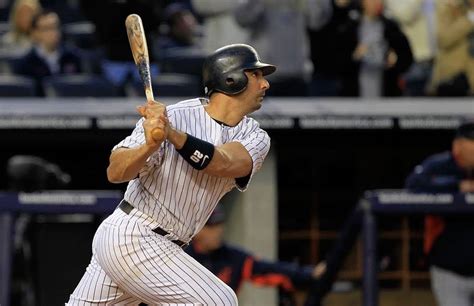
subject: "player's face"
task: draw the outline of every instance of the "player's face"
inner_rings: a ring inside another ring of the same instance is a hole
[[[242,93],[242,99],[245,100],[249,107],[251,112],[259,109],[264,98],[266,90],[270,88],[269,82],[265,78],[263,75],[262,70],[256,69],[257,70],[244,71],[248,79],[247,89]]]
[[[203,250],[208,251],[212,251],[218,249],[222,244],[223,237],[224,231],[224,223],[209,225],[204,226],[204,228],[196,235],[195,239]]]

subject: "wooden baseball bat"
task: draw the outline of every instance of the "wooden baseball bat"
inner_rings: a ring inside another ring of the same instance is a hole
[[[133,57],[144,86],[145,93],[147,101],[154,101],[153,90],[152,88],[151,77],[148,48],[142,21],[139,15],[135,14],[131,14],[126,17],[125,24],[129,42]],[[156,140],[162,140],[164,137],[164,131],[158,128],[152,129],[152,137]]]

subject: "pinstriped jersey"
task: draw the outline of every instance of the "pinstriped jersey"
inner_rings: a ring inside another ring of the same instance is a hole
[[[125,192],[125,199],[136,208],[156,220],[162,228],[171,233],[170,239],[179,239],[186,242],[190,240],[204,225],[220,199],[228,192],[235,187],[242,191],[246,190],[250,179],[240,186],[234,178],[227,178],[212,176],[195,169],[185,161],[170,142],[164,141],[158,150],[150,156],[136,178],[130,181]],[[268,135],[253,118],[245,117],[235,126],[228,126],[218,123],[209,116],[199,98],[182,101],[173,105],[167,106],[168,119],[173,127],[179,130],[211,143],[216,146],[231,142],[239,142],[248,150],[253,162],[253,166],[250,178],[259,170],[270,148],[270,139]],[[137,123],[133,132],[113,148],[125,147],[133,148],[146,143],[143,126],[143,117]]]

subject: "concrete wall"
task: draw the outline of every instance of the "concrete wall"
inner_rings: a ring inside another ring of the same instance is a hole
[[[271,150],[262,168],[253,178],[249,188],[246,192],[242,193],[235,191],[228,195],[223,201],[227,213],[226,241],[241,246],[260,258],[271,259],[277,258],[277,187],[276,156]],[[244,284],[239,292],[239,304],[242,306],[272,306],[277,305],[277,293],[275,289],[271,288],[257,288],[249,284]]]

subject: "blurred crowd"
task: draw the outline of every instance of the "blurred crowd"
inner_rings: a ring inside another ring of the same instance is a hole
[[[270,79],[272,86],[267,94],[275,96],[336,96],[374,98],[388,96],[470,96],[474,89],[474,0],[185,0],[102,0],[0,0],[0,96],[143,96],[143,89],[130,50],[124,24],[127,14],[135,13],[141,16],[147,35],[153,81],[160,96],[179,96],[202,95],[201,67],[204,57],[219,47],[231,43],[247,43],[256,48],[263,60],[275,63],[279,69]]]

